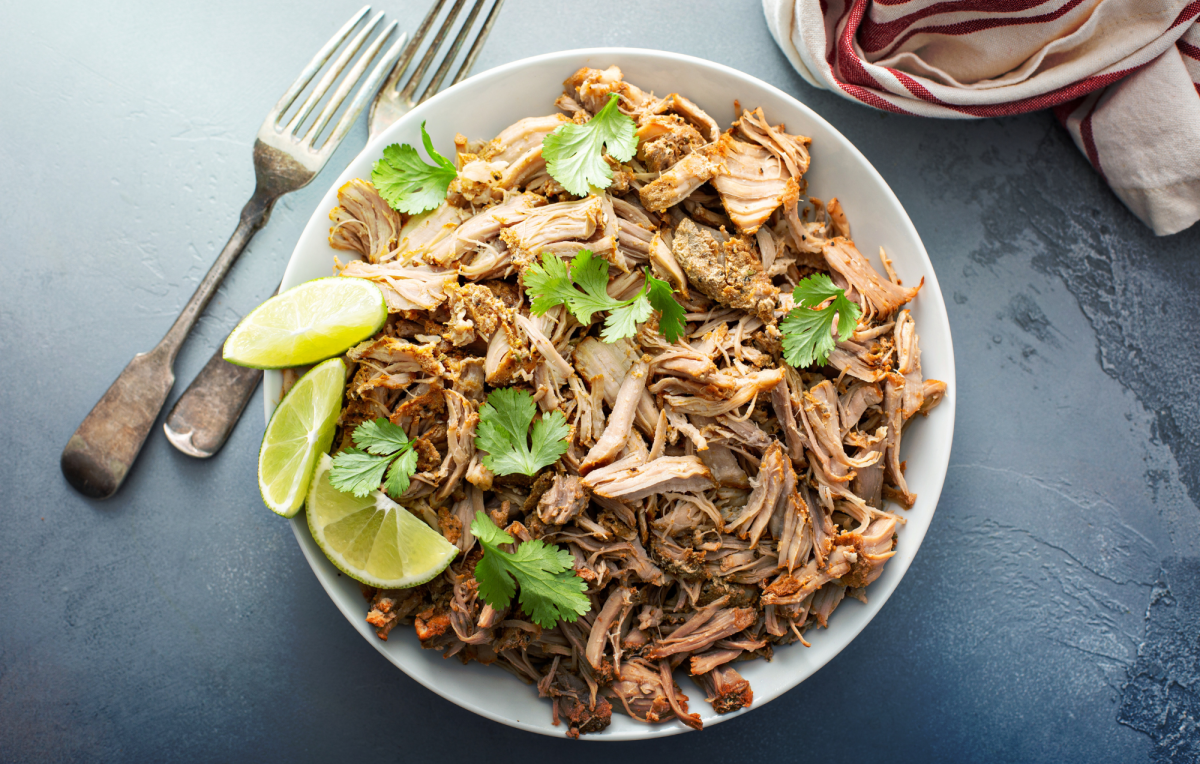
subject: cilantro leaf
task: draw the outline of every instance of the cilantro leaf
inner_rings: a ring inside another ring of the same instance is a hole
[[[330,484],[339,491],[352,493],[356,497],[363,498],[379,488],[384,478],[390,459],[386,457],[374,456],[356,448],[349,448],[335,455],[329,473]]]
[[[352,432],[352,439],[360,448],[349,448],[335,455],[329,473],[330,484],[336,489],[362,498],[379,489],[382,482],[384,491],[397,499],[408,490],[411,476],[417,472],[418,455],[403,429],[382,417],[361,424]]]
[[[411,476],[415,474],[417,470],[418,455],[415,449],[409,448],[396,458],[388,472],[386,480],[383,487],[385,492],[395,498],[401,497],[409,489]]]
[[[485,552],[474,570],[480,596],[499,611],[509,605],[518,585],[520,589],[519,601],[526,614],[536,623],[544,628],[553,628],[559,620],[573,622],[591,609],[591,603],[585,594],[586,584],[574,571],[574,557],[569,551],[537,539],[524,542],[513,552],[501,551],[498,546],[513,541],[511,536],[496,526],[485,513],[478,511],[470,527]]]
[[[564,123],[543,138],[542,156],[547,161],[547,172],[569,192],[577,196],[587,196],[590,187],[606,188],[612,183],[612,170],[603,157],[604,149],[613,158],[621,162],[627,161],[633,157],[637,147],[634,121],[616,108],[620,97],[614,92],[608,102],[592,119],[582,125],[571,122]]]
[[[825,364],[837,341],[844,341],[853,334],[861,313],[859,306],[846,298],[844,290],[837,288],[827,274],[818,273],[801,280],[794,289],[793,297],[797,305],[780,324],[785,361],[794,367],[803,368],[816,364]],[[837,321],[837,340],[832,336],[835,317]],[[817,307],[832,297],[832,302],[824,308]]]
[[[580,322],[585,324],[590,321],[592,313],[613,309],[623,304],[609,295],[607,291],[609,276],[609,263],[602,258],[594,257],[592,251],[584,249],[578,252],[571,265],[571,278],[582,288],[585,295],[577,295],[574,299],[573,305],[569,306]]]
[[[437,208],[445,198],[449,184],[458,175],[454,165],[435,150],[423,122],[420,129],[424,146],[428,155],[436,164],[432,165],[425,163],[414,148],[407,144],[392,144],[384,149],[383,157],[375,163],[372,172],[372,182],[381,197],[393,208],[406,213],[415,214]]]
[[[529,429],[537,409],[529,392],[510,388],[493,390],[479,412],[480,420],[476,432],[475,447],[484,453],[481,458],[483,464],[498,476],[517,473],[532,475],[542,468],[556,462],[566,450],[569,427],[562,413],[555,411],[544,414],[532,427],[532,450],[529,444]]]
[[[371,454],[378,455],[389,455],[409,445],[409,441],[404,429],[384,418],[380,417],[375,420],[365,422],[358,426],[352,434],[353,441],[361,448]]]
[[[495,546],[513,543],[513,537],[494,523],[488,516],[482,515],[477,510],[477,516],[470,527],[473,535],[484,545]]]
[[[601,339],[606,342],[613,343],[623,338],[633,336],[637,330],[637,325],[645,321],[650,317],[651,305],[644,295],[644,288],[633,300],[611,310],[601,333]]]
[[[565,305],[580,323],[588,324],[595,313],[608,311],[601,337],[606,342],[612,343],[635,334],[637,325],[649,319],[652,308],[660,313],[660,330],[672,343],[682,335],[685,311],[673,298],[671,284],[654,278],[646,268],[646,284],[635,296],[623,301],[608,295],[609,264],[586,249],[579,251],[568,268],[565,262],[555,255],[543,252],[541,264],[534,263],[525,272],[523,278],[526,291],[531,297],[531,312],[538,316],[558,305]]]
[[[527,293],[532,297],[530,311],[535,315],[542,315],[554,307],[574,300],[579,294],[572,284],[568,266],[564,260],[551,254],[543,253],[541,264],[532,263],[522,276]]]
[[[478,594],[496,610],[502,610],[509,605],[516,590],[516,583],[504,564],[500,553],[491,552],[492,547],[481,543],[486,551],[483,557],[477,562],[474,573],[478,583]],[[471,530],[475,531],[477,523],[472,523]]]
[[[659,331],[671,343],[677,342],[682,335],[686,324],[686,312],[673,296],[673,289],[669,282],[653,277],[647,267],[645,271],[648,287],[648,297],[650,304],[659,314]]]

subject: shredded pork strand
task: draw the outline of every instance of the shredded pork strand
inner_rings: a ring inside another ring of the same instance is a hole
[[[340,189],[329,240],[342,256],[337,275],[372,280],[384,293],[390,316],[382,331],[346,353],[351,368],[334,448],[351,447],[354,426],[381,416],[404,428],[421,458],[403,504],[461,550],[447,571],[426,584],[403,590],[367,590],[367,620],[384,641],[411,625],[422,646],[462,660],[498,665],[538,689],[555,721],[572,737],[606,729],[614,712],[648,723],[703,724],[675,677],[689,676],[717,714],[750,707],[754,691],[735,667],[792,642],[807,646],[843,602],[861,598],[895,551],[904,514],[885,507],[915,503],[901,451],[903,430],[943,400],[946,384],[923,376],[916,320],[906,307],[921,287],[902,287],[887,259],[883,277],[856,248],[843,204],[806,197],[810,139],[769,121],[761,109],[746,110],[726,132],[694,102],[674,92],[661,99],[625,81],[619,68],[581,69],[567,80],[555,115],[524,118],[489,141],[456,140],[458,174],[443,205],[417,216],[391,210],[367,180],[354,179]],[[583,326],[564,308],[534,316],[523,288],[523,271],[544,257],[571,257],[585,246],[610,264],[609,294],[621,300],[641,290],[645,265],[671,283],[688,322],[677,342],[664,339],[653,316],[633,337],[608,344],[600,338],[602,312]],[[500,611],[481,599],[473,571],[482,554],[469,527],[476,512],[485,511],[521,544],[536,538],[570,552],[592,606],[587,615],[547,630],[533,624],[516,599]],[[494,476],[473,446],[481,407],[490,391],[504,386],[528,390],[542,412],[560,411],[570,426],[567,451],[557,463],[532,476]],[[587,122],[616,93],[620,111],[634,120],[639,147],[630,163],[612,161],[613,185],[583,197],[570,196],[548,173],[540,141],[560,124]],[[813,272],[825,273],[862,308],[862,319],[825,365],[796,370],[783,363],[780,327],[795,282]]]

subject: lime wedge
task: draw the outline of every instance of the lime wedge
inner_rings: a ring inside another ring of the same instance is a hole
[[[328,473],[333,461],[327,454],[321,454],[307,498],[307,519],[313,538],[332,563],[344,573],[357,581],[380,588],[405,588],[425,583],[444,571],[459,550],[420,519],[378,490],[363,498],[339,491],[330,484]]]
[[[258,471],[260,492],[264,502],[271,510],[284,517],[294,516],[303,503],[317,456],[329,451],[340,410],[347,368],[339,357],[320,363],[303,376],[280,402],[267,426],[260,450]]]
[[[244,318],[226,340],[223,351],[224,360],[236,365],[265,369],[286,368],[307,365],[338,355],[376,333],[387,320],[387,308],[381,290],[369,281],[346,277],[329,277],[305,282],[264,302]]]

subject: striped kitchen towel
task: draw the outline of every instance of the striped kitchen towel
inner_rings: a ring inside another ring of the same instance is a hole
[[[878,109],[907,114],[949,118],[983,118],[1051,108],[1116,195],[1159,236],[1181,231],[1200,219],[1200,12],[1200,0],[763,0],[770,31],[798,72],[809,82]]]

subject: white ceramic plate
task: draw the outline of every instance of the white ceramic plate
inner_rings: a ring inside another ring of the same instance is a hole
[[[809,630],[810,649],[797,644],[778,649],[773,660],[739,663],[738,670],[752,685],[757,708],[805,680],[850,644],[890,597],[914,558],[935,511],[949,460],[955,410],[955,371],[949,324],[938,281],[918,234],[896,196],[858,150],[811,109],[776,88],[728,67],[683,55],[647,50],[604,48],[553,53],[522,60],[479,74],[427,101],[378,137],[342,172],[319,203],[296,246],[283,278],[284,289],[314,278],[331,275],[335,251],[328,245],[329,212],[336,204],[336,190],[350,178],[366,177],[385,146],[396,141],[419,145],[419,125],[424,119],[435,146],[449,156],[455,132],[486,140],[520,118],[552,113],[564,80],[581,66],[620,66],[628,81],[662,96],[677,91],[698,103],[725,129],[735,117],[734,99],[747,108],[762,107],[771,123],[785,123],[789,132],[812,136],[808,194],[821,198],[838,197],[847,213],[857,246],[871,258],[884,245],[905,284],[926,283],[911,309],[920,335],[924,374],[948,383],[946,399],[927,419],[917,422],[904,434],[903,446],[908,486],[920,496],[899,533],[897,553],[868,591],[869,605],[847,599],[833,615],[829,630]],[[355,629],[390,661],[430,690],[463,707],[493,720],[529,731],[562,736],[566,728],[551,726],[550,704],[506,671],[442,658],[439,652],[422,650],[411,628],[396,628],[388,642],[380,641],[365,620],[366,608],[357,583],[339,574],[311,539],[303,513],[292,519],[294,533],[317,578]],[[609,729],[584,739],[627,740],[666,736],[687,730],[679,721],[649,726],[615,712]],[[679,675],[681,686],[707,726],[742,713],[717,716],[698,687]],[[268,370],[264,384],[264,408],[268,419],[278,401],[282,377]]]

